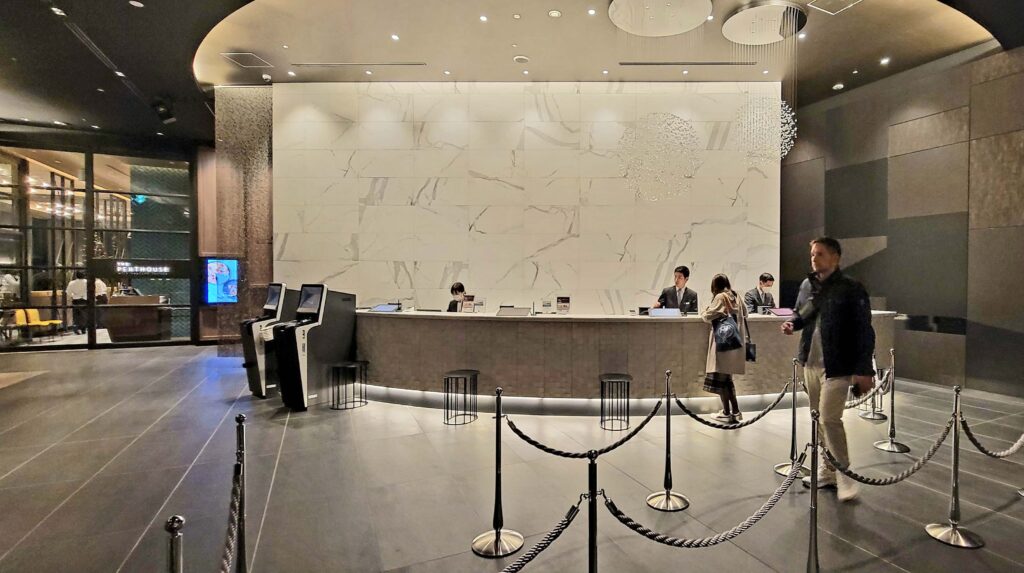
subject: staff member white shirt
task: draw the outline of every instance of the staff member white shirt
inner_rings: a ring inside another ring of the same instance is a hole
[[[66,294],[73,300],[86,300],[87,296],[87,283],[86,279],[73,279],[67,286],[65,290]],[[95,287],[97,296],[107,294],[108,287],[103,281],[97,278],[95,281]]]

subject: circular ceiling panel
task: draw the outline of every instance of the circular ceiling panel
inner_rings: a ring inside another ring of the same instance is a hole
[[[608,9],[609,18],[617,27],[630,34],[648,37],[661,37],[681,34],[697,28],[705,22],[712,11],[712,0],[613,0]]]
[[[807,15],[803,8],[796,4],[782,0],[764,0],[742,6],[729,16],[723,24],[722,33],[729,40],[737,44],[750,45],[766,45],[782,41],[796,34],[806,25]]]

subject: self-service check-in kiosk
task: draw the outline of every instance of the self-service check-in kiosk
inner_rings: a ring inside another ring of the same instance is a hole
[[[312,405],[329,399],[330,365],[354,359],[355,295],[331,291],[323,284],[303,284],[300,290],[294,320],[273,326],[273,336],[276,349],[279,390],[284,404],[294,410],[305,410]]]
[[[268,381],[268,372],[275,367],[274,344],[272,337],[272,326],[283,321],[293,320],[298,299],[298,291],[286,289],[285,283],[270,283],[268,287],[267,298],[259,317],[248,319],[241,323],[241,332],[243,352],[249,387],[252,394],[260,398],[266,398],[269,391],[276,389],[276,383]]]

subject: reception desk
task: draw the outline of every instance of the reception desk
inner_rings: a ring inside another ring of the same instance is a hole
[[[599,396],[599,374],[603,372],[624,372],[633,375],[632,398],[649,398],[663,394],[664,370],[673,370],[673,390],[681,397],[710,396],[702,390],[710,326],[694,316],[670,318],[594,315],[546,315],[526,317],[498,317],[493,315],[432,312],[381,313],[358,311],[356,329],[358,358],[370,361],[369,382],[374,385],[411,390],[440,391],[444,371],[467,368],[480,370],[479,393],[490,394],[497,385],[502,387],[506,396],[557,398],[593,398]],[[747,373],[736,377],[737,395],[777,393],[790,377],[799,337],[780,333],[781,317],[756,315],[749,318],[750,335],[758,350],[758,362],[747,364]],[[888,366],[896,312],[872,312],[879,367]]]

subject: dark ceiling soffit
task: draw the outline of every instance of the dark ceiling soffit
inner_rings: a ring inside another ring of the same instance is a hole
[[[1024,3],[1019,0],[939,0],[942,2],[970,17],[987,30],[997,39],[1004,50],[1009,50],[1024,45]]]
[[[15,147],[84,153],[89,152],[113,155],[192,161],[200,142],[175,138],[133,136],[67,129],[9,124],[0,124],[0,145]]]

